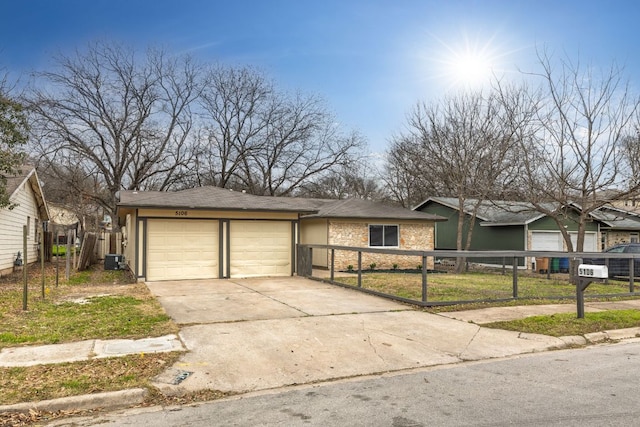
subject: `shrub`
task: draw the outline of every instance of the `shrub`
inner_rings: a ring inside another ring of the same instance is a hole
[[[394,270],[397,270],[398,269],[398,265],[399,264],[395,263],[392,265],[392,269]]]
[[[354,268],[353,265],[349,265],[348,264],[347,269],[349,272],[353,271]]]
[[[371,270],[374,270],[376,268],[377,264],[375,263],[371,263],[370,266],[369,266]]]

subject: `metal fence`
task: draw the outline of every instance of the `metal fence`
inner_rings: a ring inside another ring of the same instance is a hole
[[[529,299],[576,299],[575,282],[571,282],[571,274],[584,259],[593,260],[597,257],[597,263],[608,264],[612,259],[629,261],[629,275],[623,280],[608,280],[601,286],[597,286],[586,296],[595,298],[640,296],[640,292],[635,292],[634,265],[640,258],[640,254],[577,252],[519,251],[422,251],[307,244],[297,246],[297,269],[298,275],[329,282],[333,284],[424,307],[468,303],[506,301]],[[363,254],[383,254],[391,256],[415,257],[414,268],[374,269],[362,264]],[[462,271],[457,284],[449,285],[449,289],[457,288],[455,300],[443,295],[443,287],[438,284],[447,273],[449,277],[457,271]],[[485,276],[497,283],[486,287],[492,291],[483,294],[482,286],[477,286],[466,298],[463,284],[471,282]],[[351,253],[355,262],[346,269],[335,269],[337,251]],[[317,267],[312,265],[314,249],[327,254],[327,267]],[[389,282],[406,282],[398,289],[385,289],[385,279]],[[540,278],[547,279],[549,286],[535,285],[535,293],[530,282],[540,283]],[[564,268],[557,268],[556,260],[564,260]],[[376,285],[371,285],[373,276],[377,281]],[[397,273],[406,274],[398,279]]]

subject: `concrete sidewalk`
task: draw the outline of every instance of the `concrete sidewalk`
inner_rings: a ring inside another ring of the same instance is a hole
[[[89,340],[77,342],[37,346],[26,346],[5,348],[0,351],[0,367],[23,367],[44,364],[51,364],[80,361],[92,359],[123,356],[133,354],[178,351],[186,350],[176,335],[168,335],[159,337],[134,340],[121,339],[113,340]]]

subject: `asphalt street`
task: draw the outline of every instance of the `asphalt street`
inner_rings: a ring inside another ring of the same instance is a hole
[[[55,426],[134,426],[143,425],[166,426],[322,426],[333,425],[411,427],[418,426],[616,426],[637,425],[640,414],[640,407],[635,403],[640,379],[640,340],[634,339],[625,342],[518,356],[502,360],[463,363],[417,370],[408,373],[347,380],[244,395],[239,397],[186,407],[136,409],[97,417],[60,420],[49,425]]]

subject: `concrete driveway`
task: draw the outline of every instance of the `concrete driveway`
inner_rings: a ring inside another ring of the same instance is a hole
[[[181,327],[180,337],[189,350],[177,364],[156,379],[155,385],[167,393],[208,389],[237,392],[271,389],[282,386],[366,375],[533,352],[565,346],[558,338],[482,328],[474,324],[415,310],[409,306],[355,291],[299,277],[235,279],[146,283],[167,312]]]

